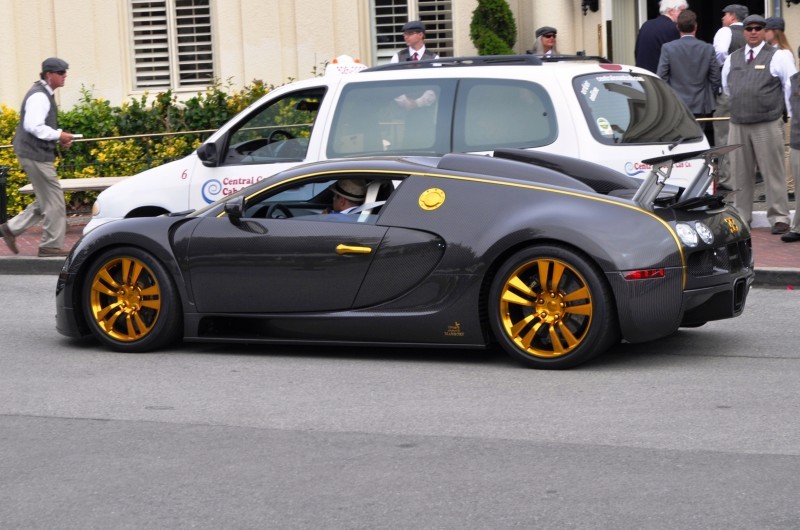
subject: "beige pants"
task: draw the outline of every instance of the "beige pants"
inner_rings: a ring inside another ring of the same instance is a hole
[[[18,159],[32,185],[35,196],[34,202],[28,205],[26,209],[16,216],[8,220],[7,226],[14,235],[18,235],[41,221],[43,230],[39,248],[63,248],[66,232],[66,208],[64,194],[58,179],[54,164],[50,162],[40,162],[23,158]]]
[[[751,124],[730,123],[729,144],[742,144],[742,147],[731,152],[731,174],[737,190],[734,201],[734,205],[748,223],[752,222],[755,181],[755,168],[757,164],[764,180],[766,197],[767,215],[770,225],[780,222],[790,223],[786,185],[784,136],[783,131],[783,122],[781,118],[773,121]]]

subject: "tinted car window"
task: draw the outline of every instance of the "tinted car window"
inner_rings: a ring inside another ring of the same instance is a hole
[[[517,148],[540,147],[550,144],[556,139],[558,132],[556,115],[550,98],[544,88],[537,84],[525,81],[507,80],[466,79],[461,82],[458,92],[454,133],[454,152],[468,152],[492,150],[500,147]]]
[[[324,88],[316,88],[292,93],[270,103],[252,114],[250,118],[231,133],[224,164],[243,164],[266,163],[284,161],[302,161],[306,156],[310,134],[325,92]]]
[[[453,97],[456,80],[443,80],[407,81],[396,81],[369,83],[351,83],[343,89],[332,123],[327,149],[327,156],[333,158],[381,154],[404,154],[442,155],[450,151],[450,129]]]
[[[693,116],[665,82],[655,77],[620,72],[584,75],[574,78],[573,86],[592,134],[599,142],[610,145],[619,144],[646,144],[677,141],[700,138],[702,133]]]

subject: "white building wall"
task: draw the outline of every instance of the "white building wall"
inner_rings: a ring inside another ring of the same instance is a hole
[[[131,90],[132,69],[128,25],[128,2],[124,0],[0,0],[0,31],[3,36],[3,51],[0,55],[0,103],[16,109],[23,95],[38,75],[42,59],[55,55],[67,60],[71,66],[66,86],[57,93],[61,108],[68,109],[80,100],[83,85],[94,95],[117,105],[143,93]],[[323,63],[341,54],[349,54],[370,65],[372,58],[371,12],[369,0],[212,0],[216,70],[219,80],[238,89],[256,79],[276,85],[292,79],[304,79],[321,73]],[[626,0],[601,0],[600,11],[583,14],[580,0],[507,0],[517,22],[518,37],[514,50],[521,54],[533,46],[535,28],[546,24],[558,28],[558,47],[563,54],[584,51],[588,55],[608,55],[606,22],[612,19],[612,4]],[[454,51],[458,55],[476,55],[476,50],[469,37],[469,26],[477,0],[452,0]],[[800,45],[800,5],[783,9],[790,43]],[[635,36],[640,21],[626,21],[625,35]],[[616,50],[622,57],[633,56],[626,43],[616,42]],[[193,96],[199,89],[193,88],[178,95]]]

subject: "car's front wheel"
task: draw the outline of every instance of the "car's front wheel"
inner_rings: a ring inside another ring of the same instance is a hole
[[[161,263],[147,252],[132,247],[112,249],[99,257],[91,264],[81,298],[85,317],[93,334],[100,342],[114,350],[126,352],[146,352],[164,346],[174,341],[180,336],[182,323],[178,295],[171,278]]]
[[[610,290],[598,268],[577,252],[559,245],[539,245],[519,251],[504,263],[495,274],[489,296],[489,313],[494,334],[507,353],[532,368],[561,369],[575,366],[605,351],[618,337],[618,327]]]

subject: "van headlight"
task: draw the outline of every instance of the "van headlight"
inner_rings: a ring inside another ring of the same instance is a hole
[[[100,205],[99,200],[96,200],[93,204],[91,214],[92,212],[92,216],[98,216],[100,213],[101,209]]]

